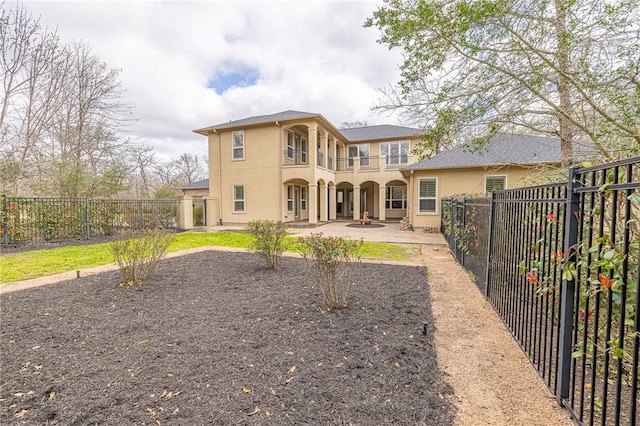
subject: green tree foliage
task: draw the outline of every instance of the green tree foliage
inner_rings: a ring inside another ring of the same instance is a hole
[[[379,42],[405,51],[398,86],[385,91],[385,98],[377,108],[399,110],[402,114],[427,124],[422,149],[427,154],[439,150],[444,144],[463,140],[480,146],[498,131],[542,133],[560,137],[563,161],[571,163],[578,141],[588,140],[606,160],[640,148],[640,0],[611,2],[599,0],[387,0],[364,24],[381,30]]]

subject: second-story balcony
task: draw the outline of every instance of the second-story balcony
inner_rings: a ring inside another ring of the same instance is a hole
[[[365,171],[370,171],[391,169],[395,170],[410,164],[414,161],[414,156],[405,154],[401,155],[390,155],[359,157],[342,157],[336,159],[336,171],[353,171],[356,166],[356,161],[359,161],[358,170]]]
[[[295,150],[290,148],[284,151],[283,160],[283,165],[308,165],[308,152],[305,150]]]

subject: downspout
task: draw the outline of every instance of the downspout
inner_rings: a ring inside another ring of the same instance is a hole
[[[218,191],[219,217],[219,225],[223,225],[222,218],[223,209],[222,202],[223,197],[222,194],[222,186],[221,155],[222,157],[221,148],[221,136],[215,129],[214,132],[217,136],[218,142],[218,156],[217,154],[218,160]]]
[[[279,122],[278,121],[274,122],[279,129],[280,148],[278,156],[279,170],[279,191],[278,189],[279,197],[279,215],[280,221],[284,222],[283,205],[283,181],[282,183],[283,177],[283,165],[282,167],[283,158],[282,156],[284,152],[283,137],[283,132]]]

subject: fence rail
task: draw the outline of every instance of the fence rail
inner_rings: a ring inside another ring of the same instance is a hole
[[[639,286],[640,264],[640,156],[613,163],[587,168],[572,167],[569,180],[565,183],[493,192],[490,198],[464,199],[442,199],[442,230],[457,260],[473,274],[479,288],[492,304],[550,390],[581,425],[637,425],[640,380],[638,370],[640,343]]]
[[[77,239],[88,239],[94,237],[112,235],[116,230],[124,228],[134,228],[157,227],[176,228],[178,223],[178,201],[172,200],[111,200],[89,199],[35,198],[16,198],[3,195],[0,216],[0,245],[6,247],[24,245],[33,243]]]

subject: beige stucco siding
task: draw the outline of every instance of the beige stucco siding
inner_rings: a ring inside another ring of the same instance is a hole
[[[419,227],[436,227],[440,225],[440,199],[451,196],[464,194],[477,195],[484,195],[485,185],[485,177],[490,176],[506,176],[506,188],[515,188],[523,186],[522,179],[536,170],[530,167],[510,166],[504,167],[461,169],[451,169],[417,170],[413,172],[412,179],[410,208],[413,225]],[[419,213],[418,208],[418,183],[420,178],[436,178],[437,198],[437,209],[435,213]]]
[[[281,220],[281,172],[279,143],[273,143],[279,141],[281,132],[279,127],[274,125],[267,127],[253,128],[238,130],[244,132],[244,159],[234,159],[232,155],[232,131],[210,135],[210,154],[219,154],[219,162],[212,159],[211,164],[216,162],[221,166],[210,171],[210,180],[220,193],[219,202],[222,217],[226,223],[246,223],[253,220],[264,219]],[[244,185],[245,205],[244,212],[234,211],[234,202],[233,191],[235,185]],[[219,151],[211,149],[211,145],[219,144]]]

